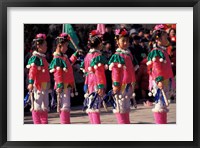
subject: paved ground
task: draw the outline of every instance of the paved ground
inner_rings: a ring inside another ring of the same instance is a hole
[[[151,107],[145,107],[141,104],[138,104],[138,106],[136,110],[135,108],[131,109],[130,116],[131,124],[154,124],[153,114],[151,110],[153,108]],[[86,113],[82,112],[82,106],[77,106],[79,107],[72,107],[71,116],[71,124],[87,124],[90,122]],[[102,125],[103,124],[117,124],[116,118],[112,112],[112,108],[110,106],[107,113],[102,107],[101,118]],[[169,124],[176,124],[176,105],[175,103],[171,103],[169,107],[168,119],[167,119]],[[49,116],[49,124],[59,124],[59,117],[58,113],[54,112],[50,112],[48,116]],[[24,119],[24,123],[26,124],[30,124],[34,123],[32,121],[31,113],[25,113]]]

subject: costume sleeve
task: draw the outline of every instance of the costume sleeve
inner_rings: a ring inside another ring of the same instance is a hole
[[[112,81],[114,86],[120,86],[122,82],[122,71],[123,73],[122,68],[118,68],[116,64],[114,64],[114,66],[112,68]]]
[[[59,58],[54,58],[50,64],[49,67],[51,73],[54,72],[54,78],[56,86],[56,88],[62,88],[64,87],[63,80],[63,73],[66,72],[67,72],[67,65],[65,61],[63,59]]]
[[[152,74],[155,79],[156,81],[157,82],[163,81],[164,78],[163,77],[162,68],[163,62],[166,62],[164,54],[159,50],[157,49],[155,49],[151,51],[148,56],[148,60],[147,64],[149,69],[150,67],[150,69],[151,76]]]
[[[38,70],[36,65],[34,65],[30,67],[29,74],[29,84],[34,84],[34,80],[36,79],[37,71]]]
[[[114,54],[109,61],[109,70],[113,71],[112,72],[112,81],[114,86],[120,86],[122,81],[123,69],[125,65],[125,61],[123,57],[122,57],[118,54]]]
[[[102,55],[99,55],[97,56],[91,60],[90,65],[94,71],[97,83],[98,86],[96,86],[100,89],[105,88],[106,82],[105,72],[105,68],[107,64],[107,62],[106,58]]]
[[[99,65],[97,69],[95,69],[95,73],[97,84],[98,89],[101,89],[105,88],[106,83],[105,70],[104,65],[101,65],[100,67]]]
[[[73,65],[75,63],[77,59],[77,55],[78,53],[76,51],[75,53],[71,55],[70,60]]]
[[[42,58],[41,60],[40,58],[36,56],[32,56],[29,60],[27,66],[26,67],[30,69],[29,72],[29,84],[34,84],[34,80],[35,81],[38,69],[41,69],[41,66],[45,66],[43,64]]]
[[[164,81],[163,80],[163,75],[161,69],[162,69],[162,65],[163,63],[159,61],[159,59],[157,56],[155,62],[151,63],[153,64],[152,67],[152,72],[154,75],[156,82]]]

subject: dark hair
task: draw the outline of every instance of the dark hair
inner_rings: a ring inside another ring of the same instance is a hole
[[[118,40],[122,37],[128,37],[129,39],[129,34],[127,30],[128,29],[122,28],[120,30],[116,30],[116,32],[115,39]]]
[[[105,28],[112,28],[112,25],[110,24],[105,24]]]
[[[169,29],[169,33],[168,33],[169,35],[171,31],[172,31],[173,29],[176,34],[176,29],[172,28]]]
[[[133,38],[133,40],[141,40],[141,37],[137,35],[136,34]]]
[[[65,33],[61,33],[56,39],[56,45],[60,44],[64,44],[65,42],[69,42],[70,40],[70,36],[69,35]]]
[[[150,32],[150,30],[149,29],[145,29],[144,32],[144,34],[149,34]]]
[[[95,48],[102,42],[101,38],[96,35],[97,36],[91,36],[88,41],[88,46],[91,48]]]
[[[40,34],[37,34],[33,40],[32,46],[32,50],[36,50],[37,52],[38,48],[37,50],[37,45],[42,45],[46,40],[46,35],[42,33],[38,33]]]
[[[152,41],[156,41],[158,39],[163,35],[166,34],[166,31],[162,30],[154,30],[152,36]]]
[[[138,31],[138,33],[141,32],[145,33],[144,32],[144,28],[140,28]]]

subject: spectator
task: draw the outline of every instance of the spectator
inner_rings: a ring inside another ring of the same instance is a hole
[[[130,44],[132,44],[134,36],[135,36],[139,33],[135,30],[137,29],[131,29],[129,33],[129,36],[130,40],[129,38]]]
[[[105,33],[103,35],[103,39],[102,43],[107,42],[109,42],[111,45],[111,50],[113,54],[115,51],[115,35],[113,31],[112,30],[112,25],[108,24],[106,24],[105,27]]]
[[[136,61],[135,60],[134,65],[139,65],[140,63],[143,59],[143,54],[146,54],[147,55],[146,51],[141,47],[139,43],[140,43],[140,41],[141,37],[140,37],[136,35],[136,37],[135,35],[133,39],[133,43],[129,48],[129,49],[134,57],[135,57]]]
[[[142,38],[144,37],[144,28],[140,28],[138,32],[138,36]]]

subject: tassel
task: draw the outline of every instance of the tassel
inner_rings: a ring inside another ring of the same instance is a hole
[[[28,65],[25,67],[29,69],[30,67],[30,65]]]
[[[101,65],[101,63],[98,63],[98,67],[102,66]]]
[[[94,69],[97,69],[98,68],[97,65],[94,65]]]
[[[92,69],[92,67],[88,67],[88,71],[91,71]]]
[[[50,70],[50,73],[52,73],[56,70],[54,68]]]
[[[105,67],[106,71],[108,69],[108,65],[106,63]]]
[[[56,67],[57,70],[60,70],[60,67]]]
[[[67,69],[65,68],[63,68],[63,71],[67,72]]]
[[[74,97],[74,93],[72,91],[71,96],[72,97]]]
[[[37,69],[40,70],[41,70],[41,67],[39,65]]]
[[[122,64],[118,64],[118,68],[121,68],[122,66]]]
[[[149,91],[148,96],[150,96],[151,98],[152,94],[151,91],[150,93]]]
[[[156,60],[155,56],[153,59],[152,57],[152,61],[155,62]]]
[[[160,58],[159,61],[162,62],[164,61],[163,58]]]
[[[149,61],[145,64],[147,65],[151,65],[152,63],[153,62]]]

